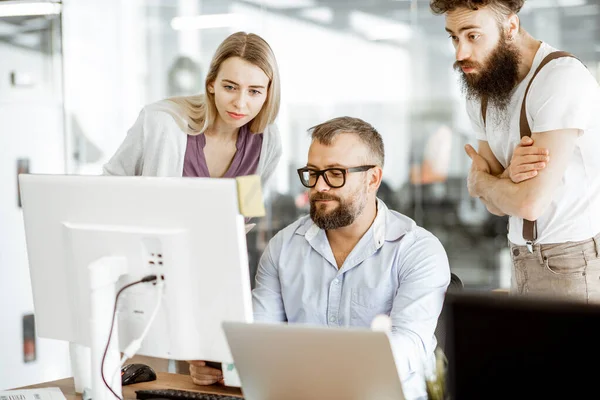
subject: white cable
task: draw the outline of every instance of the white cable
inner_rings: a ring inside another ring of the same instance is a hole
[[[158,299],[156,305],[152,314],[144,330],[140,336],[132,341],[125,349],[122,357],[119,364],[116,369],[111,376],[112,376],[111,385],[112,387],[114,384],[114,380],[118,376],[120,377],[119,371],[128,359],[132,357],[137,353],[155,318],[159,311],[162,300],[164,293],[164,280],[158,278],[156,285],[158,292]]]

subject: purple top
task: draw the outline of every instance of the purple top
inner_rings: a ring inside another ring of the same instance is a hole
[[[239,129],[236,145],[236,152],[230,165],[223,177],[228,178],[255,174],[258,166],[263,139],[263,134],[252,134],[249,129],[249,125],[244,125]],[[188,135],[183,170],[183,177],[210,177],[210,175],[203,150],[206,144],[206,139],[203,133],[198,135]]]

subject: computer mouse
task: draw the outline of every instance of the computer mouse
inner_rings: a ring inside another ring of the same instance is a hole
[[[122,385],[126,385],[150,381],[156,380],[157,377],[155,372],[150,366],[143,364],[139,364],[128,364],[123,366],[121,370],[121,377]]]

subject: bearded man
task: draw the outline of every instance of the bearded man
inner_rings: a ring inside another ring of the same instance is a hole
[[[432,0],[429,5],[434,13],[445,16],[446,28],[455,49],[456,60],[455,67],[460,73],[463,90],[467,98],[467,111],[478,140],[478,151],[468,144],[465,149],[472,162],[467,182],[470,195],[481,200],[494,215],[509,215],[508,238],[512,260],[512,276],[511,293],[547,297],[561,297],[586,302],[600,302],[600,158],[597,154],[600,144],[600,87],[588,69],[571,54],[559,52],[547,43],[537,40],[521,27],[518,15],[525,0]]]
[[[271,239],[259,263],[253,297],[254,321],[299,323],[337,327],[369,327],[374,317],[379,314],[389,315],[392,324],[391,343],[406,399],[426,398],[424,368],[432,363],[437,342],[434,333],[451,277],[447,255],[440,241],[409,218],[389,209],[375,196],[381,183],[384,160],[384,146],[380,134],[369,124],[357,118],[341,117],[325,122],[310,129],[312,139],[306,166],[298,170],[301,183],[310,190],[310,216],[304,216],[281,231]]]

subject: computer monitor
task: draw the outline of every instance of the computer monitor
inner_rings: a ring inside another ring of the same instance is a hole
[[[452,399],[521,399],[588,398],[597,396],[598,369],[596,364],[600,359],[600,347],[597,342],[600,335],[600,306],[547,298],[516,297],[492,293],[466,292],[447,293],[444,313],[447,319],[447,334],[446,353],[448,360],[448,389]]]
[[[21,174],[19,178],[22,198],[24,222],[36,321],[36,332],[41,337],[63,340],[97,349],[107,342],[115,290],[128,283],[149,275],[164,277],[164,293],[161,307],[137,354],[176,360],[201,360],[234,362],[220,324],[224,321],[252,322],[253,318],[245,232],[245,219],[240,213],[236,179],[133,177]],[[118,330],[113,333],[113,341],[118,342],[120,351],[144,330],[157,303],[157,289],[152,283],[130,287],[119,299]],[[92,353],[92,385],[96,384],[98,362]],[[99,287],[110,288],[98,296],[90,296]],[[90,318],[98,326],[91,330]]]

